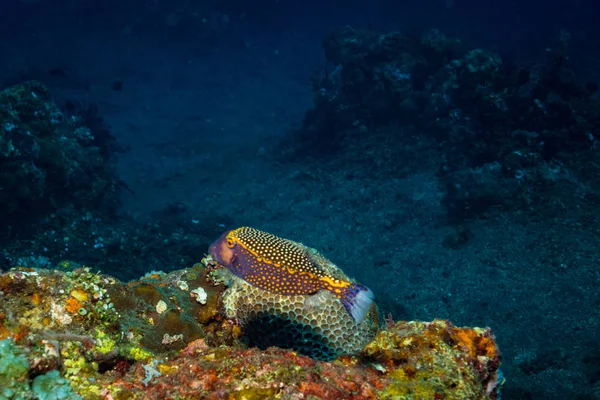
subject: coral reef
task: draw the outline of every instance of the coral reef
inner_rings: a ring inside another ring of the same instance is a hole
[[[600,102],[596,96],[597,84],[578,82],[569,61],[563,35],[540,64],[519,65],[483,49],[471,49],[438,31],[431,31],[419,37],[413,37],[396,32],[380,33],[344,27],[334,31],[323,39],[323,46],[330,68],[314,78],[314,106],[306,115],[303,126],[292,139],[285,140],[283,161],[308,155],[318,156],[338,152],[353,163],[376,163],[378,178],[383,174],[393,179],[409,167],[412,171],[437,169],[445,193],[444,202],[450,217],[456,220],[468,219],[489,211],[527,209],[532,204],[543,203],[548,214],[560,211],[561,203],[551,199],[557,191],[576,193],[567,202],[583,205],[582,198],[592,196],[597,199],[599,193],[577,184],[578,177],[591,175],[587,166],[595,160],[600,126]],[[600,180],[600,173],[594,169],[593,177]]]
[[[10,360],[8,369],[0,362],[0,382],[8,377],[11,384],[9,398],[43,398],[48,393],[76,399],[261,398],[299,399],[311,396],[324,399],[341,398],[364,399],[390,398],[423,399],[496,399],[503,381],[499,371],[499,353],[490,329],[456,328],[446,321],[389,323],[362,349],[357,342],[354,354],[340,357],[330,362],[319,361],[292,351],[271,347],[263,350],[246,346],[244,339],[244,327],[225,315],[232,293],[208,275],[222,270],[212,270],[201,265],[169,273],[152,272],[140,279],[124,283],[110,276],[91,273],[89,269],[72,262],[64,262],[55,269],[15,268],[0,274],[0,353],[3,361]],[[340,305],[340,313],[348,315]]]
[[[30,81],[0,91],[0,163],[2,167],[0,174],[0,200],[4,206],[0,212],[2,223],[0,230],[0,240],[25,231],[35,231],[29,224],[37,225],[45,216],[64,208],[93,209],[110,213],[117,205],[117,193],[118,180],[113,176],[108,154],[103,148],[103,143],[93,136],[92,132],[79,117],[64,115],[54,103],[47,88],[38,82]]]
[[[430,323],[410,322],[399,322],[380,332],[374,340],[365,347],[364,354],[393,369],[390,382],[382,394],[381,398],[409,398],[438,399],[453,398],[476,399],[496,396],[504,381],[502,374],[498,369],[500,358],[491,329],[475,329],[456,328],[446,321],[437,320]],[[464,366],[472,367],[475,374],[461,375]],[[421,349],[428,349],[425,359]]]

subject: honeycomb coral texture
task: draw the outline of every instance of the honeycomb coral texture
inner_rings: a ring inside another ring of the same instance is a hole
[[[373,338],[376,326],[375,306],[363,322],[358,325],[337,298],[329,292],[324,291],[312,296],[301,295],[289,296],[268,292],[251,285],[239,278],[231,277],[234,284],[223,293],[223,302],[228,317],[237,319],[243,327],[250,344],[263,348],[273,346],[292,349],[319,360],[331,360],[340,355],[358,353]],[[338,268],[329,263],[327,268]],[[343,275],[339,269],[335,275]],[[319,296],[316,305],[314,296]]]

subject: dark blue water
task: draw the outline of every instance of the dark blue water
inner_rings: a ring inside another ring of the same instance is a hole
[[[600,180],[599,148],[600,112],[596,91],[600,68],[600,7],[593,1],[311,1],[85,1],[17,0],[3,4],[0,16],[0,81],[4,88],[33,79],[46,85],[65,118],[78,117],[93,130],[95,143],[80,141],[81,148],[101,151],[51,156],[51,162],[33,152],[10,164],[3,142],[0,187],[14,189],[15,196],[2,194],[5,207],[2,236],[4,268],[20,264],[51,266],[64,258],[88,264],[127,280],[152,270],[184,268],[200,260],[210,242],[227,229],[247,224],[314,247],[374,291],[382,309],[400,319],[448,319],[459,325],[492,326],[504,355],[505,399],[596,399],[600,394],[599,298]],[[350,36],[327,36],[344,26],[355,28]]]

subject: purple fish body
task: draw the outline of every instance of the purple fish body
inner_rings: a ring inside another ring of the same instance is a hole
[[[305,248],[294,242],[280,238],[269,233],[246,227],[242,227],[225,233],[210,246],[209,253],[218,263],[226,267],[234,274],[250,284],[267,291],[284,295],[312,295],[322,290],[327,290],[337,297],[357,323],[362,322],[370,310],[374,297],[371,290],[359,284],[337,279],[327,274],[317,266]]]

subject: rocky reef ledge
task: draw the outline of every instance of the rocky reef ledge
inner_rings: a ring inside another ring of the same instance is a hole
[[[504,379],[500,371],[500,355],[492,331],[488,328],[457,328],[446,320],[395,322],[389,317],[377,321],[377,329],[364,349],[355,354],[341,355],[332,361],[319,361],[292,350],[269,347],[262,349],[250,346],[241,323],[224,309],[223,298],[231,282],[216,281],[202,264],[169,273],[153,272],[135,281],[121,282],[110,276],[94,273],[88,267],[65,261],[51,269],[14,268],[0,273],[0,399],[11,399],[295,399],[497,399]],[[248,297],[246,307],[254,300]]]

